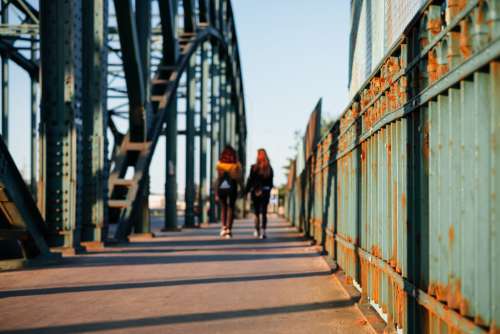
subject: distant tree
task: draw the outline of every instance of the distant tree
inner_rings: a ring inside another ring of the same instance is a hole
[[[292,163],[295,159],[293,158],[288,157],[285,166],[282,167],[285,172],[288,172],[290,170]]]
[[[322,118],[321,125],[321,133],[322,137],[327,131],[329,131],[336,121],[337,120],[333,117],[329,115],[326,115],[326,116]]]

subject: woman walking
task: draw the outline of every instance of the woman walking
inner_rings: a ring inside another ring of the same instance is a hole
[[[267,154],[264,149],[259,149],[257,153],[257,159],[255,164],[251,167],[249,179],[248,178],[245,190],[246,193],[250,192],[255,215],[255,230],[254,235],[263,239],[266,238],[267,216],[267,208],[269,203],[271,191],[273,187],[273,171]]]
[[[218,175],[216,182],[216,201],[220,204],[221,210],[221,219],[222,223],[220,235],[221,237],[232,238],[232,227],[234,218],[235,206],[238,190],[238,183],[242,183],[242,168],[240,162],[238,161],[236,151],[229,145],[224,148],[216,167]]]

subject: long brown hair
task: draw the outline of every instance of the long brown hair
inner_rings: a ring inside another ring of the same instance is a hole
[[[256,172],[265,177],[269,177],[271,174],[271,167],[269,159],[267,153],[265,149],[261,148],[262,149],[258,149],[256,162],[254,167]]]
[[[237,161],[237,156],[236,152],[232,146],[228,145],[227,145],[222,152],[220,157],[219,161],[223,163],[236,163]]]

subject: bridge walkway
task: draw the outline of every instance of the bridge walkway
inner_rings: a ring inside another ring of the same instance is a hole
[[[219,239],[217,226],[182,231],[147,240],[135,240],[129,244],[67,258],[59,265],[34,269],[0,273],[0,332],[23,333],[234,333],[369,333],[370,329],[363,317],[316,250],[284,221],[276,218],[270,220],[269,239],[257,240],[252,235],[252,224],[249,219],[236,222],[233,240]]]

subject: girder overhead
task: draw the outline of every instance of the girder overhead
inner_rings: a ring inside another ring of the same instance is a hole
[[[160,136],[166,138],[165,230],[177,229],[178,157],[178,136],[186,136],[188,159],[186,180],[186,228],[216,218],[212,190],[208,191],[207,186],[213,183],[215,163],[222,146],[228,143],[235,144],[243,161],[244,141],[235,138],[246,138],[246,131],[243,90],[236,35],[229,0],[136,0],[114,1],[104,0],[36,1],[12,0],[5,3],[9,11],[14,11],[20,20],[0,28],[0,55],[18,65],[32,77],[31,118],[31,193],[20,185],[22,181],[6,182],[0,167],[1,189],[7,189],[0,202],[16,209],[23,222],[2,219],[2,238],[12,245],[21,240],[34,240],[26,243],[33,252],[26,254],[31,258],[38,254],[49,256],[50,250],[72,253],[91,247],[102,247],[104,242],[125,241],[131,233],[151,233],[148,214],[149,170]],[[227,109],[235,112],[233,126],[220,128],[221,112]],[[179,115],[185,112],[190,124],[186,130],[178,126]],[[12,158],[6,167],[9,175],[19,174]],[[40,110],[37,105],[36,81],[42,82]],[[13,250],[0,245],[0,259]],[[16,224],[25,226],[26,232],[16,233]],[[11,195],[15,189],[20,189],[21,198]],[[1,146],[3,156],[9,154],[7,146]],[[209,218],[203,211],[207,206],[211,209]]]

